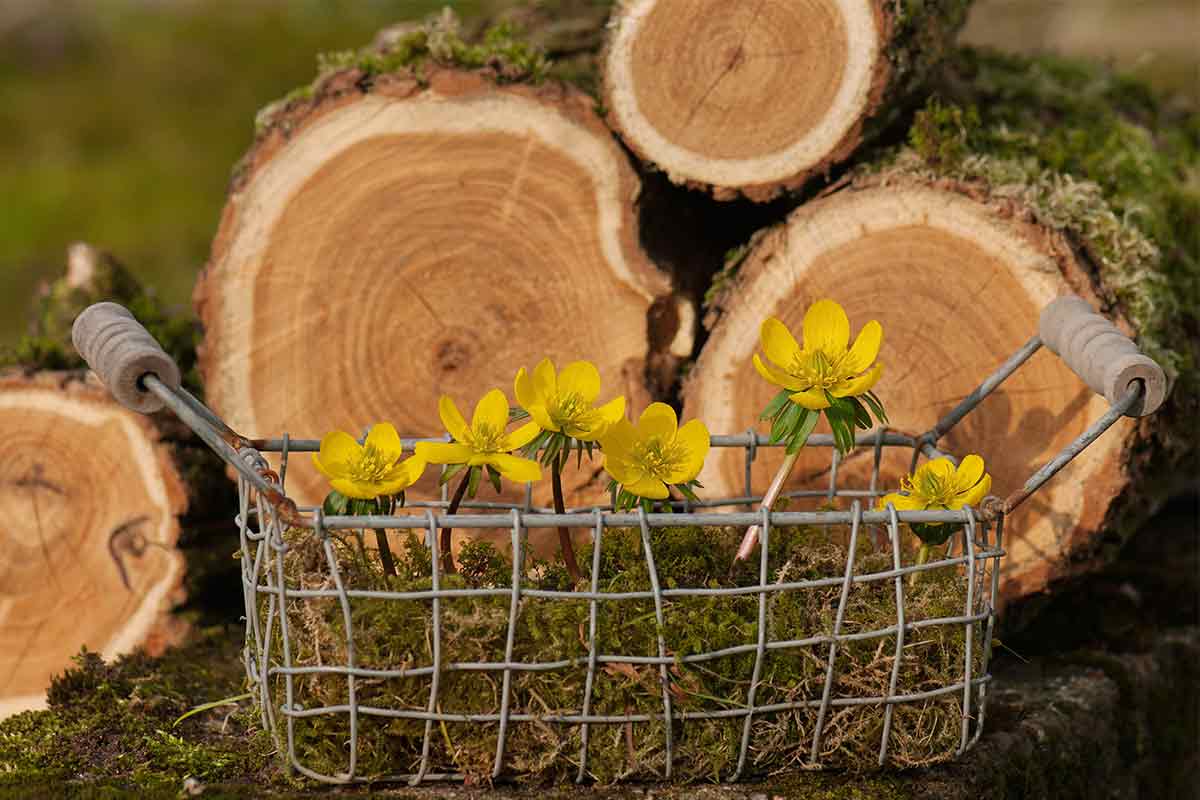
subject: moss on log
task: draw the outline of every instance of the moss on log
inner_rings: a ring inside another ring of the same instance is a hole
[[[13,348],[0,348],[0,368],[14,367],[29,372],[44,370],[60,371],[85,369],[85,364],[71,343],[71,327],[76,316],[90,304],[107,300],[125,305],[178,363],[186,386],[193,391],[199,390],[199,378],[195,369],[197,328],[191,316],[172,312],[153,291],[142,286],[122,264],[110,254],[83,243],[75,243],[68,248],[66,269],[61,277],[41,287],[33,301],[29,330]]]
[[[48,710],[25,712],[0,722],[0,798],[57,797],[86,793],[93,782],[108,784],[108,792],[135,791],[141,796],[177,796],[186,776],[202,782],[226,781],[271,783],[266,774],[271,746],[267,737],[255,734],[255,723],[244,706],[226,705],[177,723],[177,719],[197,705],[241,694],[244,671],[239,655],[240,637],[222,629],[210,629],[188,645],[155,659],[138,652],[105,664],[95,653],[84,651],[76,659],[76,665],[55,679],[48,692]]]
[[[353,91],[368,91],[379,77],[387,76],[392,80],[407,78],[419,86],[428,86],[430,72],[452,69],[477,73],[498,83],[540,83],[550,76],[550,65],[540,47],[531,43],[517,23],[502,19],[481,30],[466,30],[460,18],[448,7],[440,14],[431,16],[419,23],[402,23],[380,32],[371,44],[363,48],[319,54],[317,58],[317,77],[309,84],[297,88],[260,110],[255,122],[259,141],[280,126],[286,132],[292,125],[290,114],[307,106],[314,97]],[[235,180],[245,167],[244,163],[234,168]]]
[[[936,84],[947,105],[932,103],[916,118],[909,140],[928,170],[992,186],[992,193],[1018,198],[1032,208],[1038,221],[1065,234],[1093,267],[1092,287],[1104,302],[1104,311],[1127,319],[1141,348],[1164,367],[1175,384],[1167,403],[1153,416],[1141,420],[1126,455],[1127,469],[1136,479],[1109,510],[1104,527],[1117,534],[1112,541],[1094,540],[1090,549],[1111,551],[1169,496],[1200,474],[1200,450],[1193,434],[1200,411],[1200,202],[1197,165],[1200,161],[1200,112],[1178,110],[1156,96],[1145,84],[1097,65],[1054,57],[1028,58],[963,48],[948,61]],[[1080,560],[1087,562],[1094,553],[1079,553]]]

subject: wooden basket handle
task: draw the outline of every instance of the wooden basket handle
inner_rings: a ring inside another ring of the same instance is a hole
[[[101,302],[88,307],[73,321],[72,340],[76,349],[117,400],[127,408],[147,414],[163,409],[163,403],[143,387],[142,378],[151,373],[172,390],[179,387],[181,378],[178,366],[144,327],[121,305],[110,302]]]
[[[1145,386],[1141,401],[1129,410],[1128,416],[1144,416],[1154,412],[1164,401],[1168,388],[1164,371],[1154,360],[1142,353],[1131,339],[1115,327],[1110,321],[1093,310],[1087,302],[1078,296],[1068,295],[1056,299],[1044,308],[1039,318],[1039,335],[1045,345],[1062,359],[1070,369],[1094,391],[1114,404],[1124,396],[1133,381],[1141,380]]]

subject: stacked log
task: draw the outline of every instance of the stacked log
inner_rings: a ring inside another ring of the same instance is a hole
[[[232,188],[208,265],[194,293],[205,333],[200,362],[209,402],[235,429],[253,435],[317,436],[386,420],[408,435],[441,435],[436,402],[445,393],[467,409],[493,386],[510,390],[515,373],[547,356],[560,365],[585,357],[598,365],[606,396],[625,394],[631,407],[649,401],[654,371],[673,373],[692,350],[693,306],[641,249],[635,210],[640,181],[585,93],[563,83],[512,82],[534,76],[540,63],[495,55],[479,71],[430,60],[381,72],[388,54],[358,58],[322,77],[310,95],[280,108],[260,135]],[[289,492],[301,502],[319,502],[328,488],[314,469],[298,460],[289,472]],[[566,476],[568,502],[603,498],[604,483],[587,466]]]
[[[708,190],[719,200],[743,195],[759,201],[769,199],[846,160],[861,144],[866,134],[885,126],[938,62],[965,19],[970,0],[935,3],[887,2],[868,0],[809,0],[803,3],[771,1],[729,4],[718,0],[640,0],[623,4],[614,17],[603,65],[603,96],[614,128],[639,157],[665,171],[673,181]]]
[[[742,431],[756,419],[771,390],[750,373],[760,320],[771,314],[795,326],[813,299],[834,296],[857,323],[883,322],[885,376],[878,388],[896,428],[921,434],[1035,332],[1039,309],[1060,294],[1079,293],[1112,318],[1186,386],[1194,385],[1195,348],[1181,334],[1194,325],[1195,273],[1179,224],[1196,208],[1177,154],[1152,133],[1151,104],[1099,70],[988,57],[951,47],[968,4],[855,2],[757,3],[718,8],[698,0],[639,0],[616,9],[607,33],[573,49],[581,84],[602,87],[599,102],[548,76],[552,68],[515,40],[492,34],[481,44],[466,44],[446,20],[393,35],[380,49],[328,61],[317,83],[271,110],[235,181],[195,303],[206,330],[201,366],[210,402],[234,427],[250,435],[315,435],[387,419],[410,434],[439,434],[435,402],[443,392],[466,404],[542,357],[596,359],[606,386],[629,396],[631,409],[672,385],[672,372],[693,352],[692,305],[719,255],[713,228],[761,228],[712,281],[703,343],[681,396],[685,416],[701,416],[713,431]],[[1165,477],[1194,462],[1194,446],[1177,444],[1191,401],[1178,392],[1160,416],[1121,423],[1011,520],[1005,594],[1037,593],[1062,575],[1096,566],[1101,532],[1131,530],[1171,488]],[[1104,411],[1107,405],[1050,353],[1044,351],[943,441],[949,451],[984,455],[999,495],[1010,491]],[[702,479],[710,496],[740,493],[740,457],[714,451]],[[298,470],[290,489],[303,501],[318,501],[325,488],[316,475]],[[793,484],[827,480],[827,455],[807,454]],[[599,499],[594,471],[567,478],[577,503]],[[649,208],[656,212],[654,237],[675,239],[674,247],[649,247]],[[775,463],[765,453],[754,467],[760,489]],[[615,131],[639,162],[634,170],[609,133]],[[908,464],[884,465],[892,483]]]
[[[180,640],[187,626],[170,612],[184,599],[184,558],[179,549],[180,517],[188,507],[188,490],[182,478],[178,453],[157,423],[118,404],[98,381],[81,368],[82,362],[69,343],[70,322],[80,310],[98,299],[114,297],[138,308],[162,340],[170,342],[180,323],[166,318],[121,265],[86,245],[71,246],[66,276],[42,290],[33,329],[0,371],[0,435],[4,456],[0,461],[0,694],[0,716],[43,706],[49,679],[71,665],[73,657],[84,647],[109,658],[141,648],[155,655]]]

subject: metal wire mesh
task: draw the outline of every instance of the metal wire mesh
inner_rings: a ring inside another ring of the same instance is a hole
[[[579,730],[578,781],[586,780],[593,732],[599,726],[654,722],[662,729],[665,777],[672,777],[677,732],[700,720],[742,721],[734,779],[745,773],[755,737],[754,720],[802,708],[816,710],[807,765],[818,766],[834,710],[862,706],[882,710],[877,763],[887,763],[898,709],[954,696],[960,713],[957,753],[977,742],[983,729],[1005,517],[1124,415],[1137,412],[1147,391],[1142,379],[1135,379],[1101,416],[1003,501],[984,500],[985,510],[901,512],[874,509],[881,495],[881,464],[886,448],[908,449],[911,470],[921,460],[944,456],[937,443],[1043,346],[1035,335],[930,429],[917,437],[880,429],[857,437],[856,444],[874,455],[865,485],[846,485],[831,435],[813,435],[806,446],[829,451],[828,487],[785,493],[784,497],[838,500],[849,510],[794,511],[757,509],[752,466],[767,440],[753,432],[712,437],[713,447],[743,449],[744,477],[741,496],[675,503],[671,513],[611,513],[590,506],[559,513],[535,506],[528,486],[523,503],[467,502],[460,507],[470,513],[446,514],[447,496],[412,501],[404,514],[365,517],[325,516],[320,508],[300,509],[285,495],[289,453],[317,450],[316,440],[248,439],[235,432],[186,390],[164,383],[153,371],[140,376],[139,388],[158,399],[238,472],[241,576],[246,614],[245,670],[258,698],[262,724],[297,771],[316,780],[334,783],[386,779],[421,782],[462,779],[465,775],[435,771],[432,747],[435,726],[451,722],[496,724],[493,776],[503,772],[514,725],[563,725]],[[745,586],[681,586],[659,574],[655,551],[656,530],[680,526],[761,527],[757,581]],[[428,590],[396,591],[362,588],[347,582],[333,545],[335,532],[364,528],[426,531],[432,571]],[[754,633],[739,644],[676,654],[667,647],[668,609],[676,599],[743,596],[756,602]],[[368,601],[411,605],[414,620],[428,605],[429,662],[416,666],[363,662],[356,646],[355,606]],[[512,555],[511,585],[484,589],[444,585],[435,533],[441,528],[508,528]],[[584,591],[548,590],[529,583],[523,565],[528,530],[563,526],[591,529],[593,544],[590,584]],[[587,602],[586,657],[540,661],[516,658],[523,601]],[[849,542],[841,572],[793,581],[769,572],[770,537],[788,526],[814,526],[845,531]],[[489,661],[466,662],[446,656],[446,602],[485,597],[508,599],[504,649]],[[673,704],[674,667],[752,654],[744,702],[729,697],[718,710],[689,710]],[[362,732],[366,720],[408,719],[424,723],[417,768],[384,777],[360,770]],[[931,627],[962,637],[962,668],[935,688],[901,692],[900,671],[906,640]],[[640,665],[657,670],[662,711],[618,714],[596,713],[597,675],[609,664]],[[290,625],[293,604],[322,599],[336,603],[345,642],[338,663],[303,664],[294,656],[306,633]],[[801,638],[771,636],[770,603],[789,594],[820,588],[838,591],[830,630],[807,631]],[[825,652],[821,689],[789,702],[762,702],[764,663],[774,654],[797,654]],[[535,714],[512,706],[514,681],[531,672],[582,671],[583,692],[572,710]],[[838,662],[857,642],[894,640],[887,690],[869,697],[838,692]],[[652,600],[655,641],[652,655],[604,651],[603,610],[627,600]],[[614,527],[637,530],[648,576],[647,590],[603,590],[601,543]],[[951,570],[964,587],[962,613],[920,618],[909,615],[907,576],[934,570]],[[316,718],[345,719],[345,768],[329,773],[301,762],[297,746],[297,725]],[[443,708],[445,676],[461,671],[500,675],[501,689],[495,708]],[[933,521],[956,527],[943,557],[921,564],[903,564],[900,526]],[[854,589],[865,585],[892,586],[895,618],[864,630],[847,630],[846,611]],[[425,679],[429,693],[423,709],[365,704],[366,683],[397,678]],[[324,579],[319,589],[297,585],[285,565],[295,528],[318,546]],[[306,707],[302,679],[315,674],[345,679],[344,702]],[[890,568],[857,570],[856,548],[864,534],[877,554],[890,552]],[[279,472],[272,471],[263,453],[280,453]]]
[[[322,782],[343,783],[381,776],[359,774],[359,738],[363,718],[421,720],[425,726],[418,769],[385,777],[415,783],[462,779],[464,775],[432,771],[431,746],[437,724],[455,722],[497,724],[493,777],[505,768],[506,747],[513,725],[542,724],[577,727],[580,735],[577,780],[586,780],[593,727],[645,722],[661,723],[666,778],[671,778],[676,731],[696,720],[742,720],[736,770],[727,778],[736,779],[746,772],[755,718],[802,708],[817,709],[808,764],[819,766],[825,726],[833,709],[874,705],[883,715],[877,763],[887,762],[895,707],[954,695],[962,698],[958,754],[972,746],[982,732],[1004,515],[981,515],[974,511],[902,512],[872,510],[882,494],[880,468],[886,448],[910,448],[913,463],[923,456],[942,454],[926,441],[878,429],[859,440],[873,452],[872,467],[865,485],[842,486],[838,457],[825,437],[813,436],[810,447],[826,447],[831,454],[828,488],[787,493],[790,497],[841,498],[848,511],[713,511],[712,507],[756,504],[750,469],[760,448],[770,446],[754,433],[713,437],[714,447],[742,447],[745,461],[744,496],[680,504],[673,513],[611,513],[598,508],[570,509],[563,515],[532,505],[528,491],[523,504],[465,503],[474,513],[444,514],[445,498],[411,502],[407,513],[372,517],[326,517],[320,508],[301,509],[322,545],[328,576],[323,588],[301,588],[285,574],[286,526],[281,516],[244,477],[239,481],[242,578],[247,614],[246,670],[262,708],[262,721],[297,772]],[[442,523],[458,528],[508,528],[513,557],[511,586],[490,588],[445,588],[440,581],[439,547],[431,546],[432,586],[426,591],[394,591],[348,587],[330,542],[333,531],[366,528],[424,531],[430,545]],[[655,531],[665,526],[716,525],[740,528],[761,524],[757,583],[745,587],[663,587],[655,560]],[[756,635],[742,644],[687,654],[672,654],[666,646],[664,605],[680,597],[748,596],[757,599]],[[400,669],[388,664],[359,664],[356,657],[353,604],[367,600],[410,604],[414,621],[425,615],[431,634],[429,663]],[[588,603],[587,658],[537,662],[513,660],[521,602],[536,599]],[[557,591],[529,586],[523,567],[527,530],[563,525],[590,529],[593,540],[590,585],[586,591]],[[443,657],[442,602],[471,597],[508,597],[506,647],[492,662],[457,662]],[[772,580],[767,563],[772,530],[799,524],[848,530],[849,544],[842,574],[803,580]],[[696,664],[739,654],[754,654],[744,703],[715,710],[688,711],[672,708],[672,665]],[[898,686],[906,636],[933,625],[956,631],[965,646],[959,679],[928,690],[904,693]],[[316,665],[295,663],[292,645],[303,632],[290,629],[288,604],[330,598],[340,607],[345,639],[345,663]],[[596,714],[591,705],[597,674],[607,663],[656,666],[663,700],[661,713]],[[804,648],[822,648],[829,655],[821,692],[792,702],[757,704],[767,654],[797,652]],[[766,619],[771,596],[822,587],[841,588],[832,631],[813,631],[803,638],[772,640]],[[835,691],[839,650],[854,642],[895,638],[888,692],[878,696],[844,696]],[[657,652],[654,656],[599,651],[601,611],[606,604],[633,599],[653,600]],[[513,675],[545,670],[582,670],[584,690],[576,711],[537,714],[511,709]],[[630,526],[639,531],[650,584],[647,591],[606,591],[601,588],[601,542],[607,529]],[[910,621],[905,612],[906,575],[938,569],[957,569],[966,588],[962,614]],[[297,756],[296,725],[315,716],[343,717],[348,736],[345,769],[331,774],[317,771]],[[844,630],[846,603],[854,585],[891,581],[895,595],[895,618],[888,625],[848,633]],[[500,702],[493,708],[443,708],[440,676],[460,669],[500,675]],[[945,522],[959,527],[943,557],[921,565],[901,563],[902,522]],[[364,705],[358,699],[358,681],[421,677],[428,681],[428,704],[422,709]],[[316,674],[345,676],[344,703],[305,707],[297,689],[298,677]],[[856,573],[856,545],[869,528],[891,555],[891,569]],[[262,447],[282,454],[276,488],[283,492],[289,453],[314,447],[285,437]],[[249,466],[267,469],[260,451],[246,450]]]

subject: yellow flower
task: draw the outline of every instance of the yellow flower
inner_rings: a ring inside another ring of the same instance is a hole
[[[580,441],[598,441],[612,423],[624,417],[626,399],[620,396],[599,407],[593,407],[600,390],[600,375],[595,365],[588,361],[578,361],[568,364],[556,375],[554,364],[546,357],[535,368],[531,377],[523,367],[518,371],[514,383],[514,390],[518,403],[543,430],[563,433]]]
[[[879,508],[885,508],[889,502],[899,511],[914,510],[957,510],[966,505],[977,507],[990,490],[992,481],[991,476],[985,472],[983,459],[974,453],[965,457],[956,469],[949,458],[938,458],[925,463],[911,475],[902,479],[901,486],[903,493],[890,493],[879,500]]]
[[[396,495],[416,482],[425,469],[426,461],[417,454],[401,462],[402,445],[395,428],[388,422],[373,425],[362,446],[351,435],[342,431],[331,432],[322,439],[319,452],[312,454],[313,463],[320,472],[328,478],[333,489],[346,497],[364,499]]]
[[[762,349],[771,363],[766,363],[756,354],[752,357],[755,368],[766,380],[791,392],[790,399],[804,408],[821,410],[830,407],[826,391],[835,397],[853,397],[869,392],[880,377],[882,364],[873,364],[878,354],[882,337],[882,328],[876,320],[869,321],[860,332],[852,347],[848,348],[850,329],[848,318],[840,305],[832,300],[824,299],[816,302],[809,308],[803,321],[803,349],[799,346],[789,330],[780,320],[772,317],[763,322],[760,331]]]
[[[710,446],[709,432],[701,420],[693,420],[678,428],[675,410],[667,404],[655,402],[646,408],[635,426],[623,418],[614,423],[601,441],[605,459],[604,467],[608,474],[628,492],[644,498],[663,499],[669,497],[668,484],[686,484],[699,474]]]
[[[439,401],[439,414],[444,425],[455,441],[451,443],[419,442],[416,447],[417,455],[434,464],[465,464],[469,467],[489,465],[502,476],[516,482],[535,481],[541,479],[541,469],[534,460],[511,455],[511,451],[521,448],[537,436],[540,430],[536,422],[530,422],[510,433],[506,432],[510,408],[505,395],[499,389],[492,389],[477,403],[470,427],[449,396],[443,395]]]

